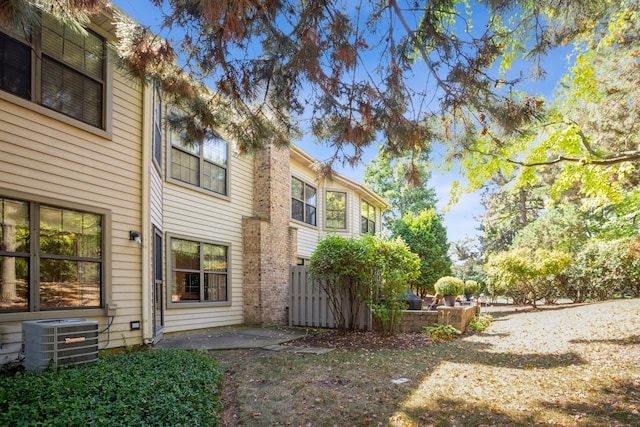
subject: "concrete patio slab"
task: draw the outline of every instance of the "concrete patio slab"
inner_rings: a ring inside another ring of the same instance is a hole
[[[223,350],[257,348],[264,348],[284,343],[305,336],[307,332],[303,329],[280,327],[235,327],[231,328],[219,329],[196,333],[166,336],[153,347],[160,348],[200,349],[211,350]]]

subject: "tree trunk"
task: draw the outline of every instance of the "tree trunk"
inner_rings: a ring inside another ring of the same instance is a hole
[[[522,187],[519,188],[520,208],[520,220],[523,227],[524,227],[528,224],[527,213],[526,198],[525,189]]]

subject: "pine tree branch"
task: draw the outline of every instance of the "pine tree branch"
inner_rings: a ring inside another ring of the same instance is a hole
[[[390,0],[388,5],[392,7],[400,22],[410,38],[415,42],[419,49],[424,61],[428,68],[431,74],[435,79],[437,83],[448,95],[452,95],[450,87],[441,79],[432,63],[428,59],[428,55],[424,48],[415,37],[415,33],[409,26],[403,15],[401,10],[398,5],[396,0]]]

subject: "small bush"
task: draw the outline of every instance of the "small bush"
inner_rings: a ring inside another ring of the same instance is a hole
[[[564,276],[563,272],[572,261],[571,255],[563,252],[540,249],[518,248],[509,251],[497,253],[490,255],[486,267],[487,278],[493,294],[503,294],[513,299],[514,304],[520,305],[529,304],[536,309],[538,301],[544,300],[548,303],[556,299]]]
[[[464,294],[474,294],[479,290],[480,286],[478,282],[473,280],[466,280],[464,283]]]
[[[481,332],[485,330],[491,323],[494,318],[490,315],[481,315],[473,318],[469,324],[469,329],[476,332]]]
[[[461,334],[461,331],[450,325],[442,324],[437,324],[433,325],[424,327],[424,331],[434,342],[438,342],[447,341],[452,339],[456,336]]]
[[[446,296],[452,296],[461,295],[464,290],[464,283],[461,279],[450,276],[446,276],[437,280],[434,286],[435,290],[439,295]]]
[[[159,425],[218,425],[217,414],[221,407],[218,398],[219,388],[223,375],[217,366],[217,361],[202,352],[191,352],[183,350],[153,350],[109,355],[100,358],[95,364],[55,370],[47,370],[41,373],[27,372],[18,372],[13,375],[0,376],[0,425],[34,425],[73,426],[96,425],[108,426]]]

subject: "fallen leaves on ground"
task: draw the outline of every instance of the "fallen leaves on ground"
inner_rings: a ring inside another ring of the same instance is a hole
[[[623,426],[640,425],[640,299],[591,304],[542,307],[538,311],[520,307],[483,307],[484,313],[493,315],[494,321],[484,333],[467,335],[447,343],[433,344],[429,338],[420,334],[399,334],[385,338],[374,332],[341,333],[332,331],[316,334],[291,342],[293,346],[332,347],[335,351],[322,355],[297,354],[256,350],[212,352],[226,372],[225,397],[227,408],[221,421],[221,426],[326,425],[366,425],[383,426],[476,425]]]

